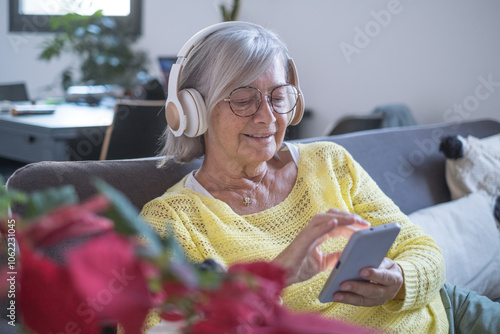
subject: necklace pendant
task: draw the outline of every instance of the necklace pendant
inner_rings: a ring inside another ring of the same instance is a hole
[[[246,196],[245,196],[243,200],[243,204],[246,206],[248,206],[252,203],[252,199],[250,197]]]

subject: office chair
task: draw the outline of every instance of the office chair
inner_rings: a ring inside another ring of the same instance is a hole
[[[107,128],[99,160],[129,159],[155,156],[159,152],[161,145],[159,141],[166,127],[166,120],[164,114],[164,100],[147,101],[143,100],[118,100],[116,103],[114,116],[112,124]]]
[[[14,83],[12,84],[4,84],[0,85],[0,100],[4,100],[16,102],[19,101],[29,101],[25,83]]]
[[[384,114],[371,114],[369,115],[358,115],[346,116],[335,122],[326,129],[325,135],[335,135],[365,130],[378,129],[382,127],[382,123],[384,118]]]

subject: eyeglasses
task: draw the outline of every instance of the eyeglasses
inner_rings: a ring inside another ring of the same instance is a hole
[[[249,117],[255,114],[260,107],[262,100],[262,92],[257,88],[249,86],[235,88],[230,94],[229,97],[223,100],[229,103],[230,108],[235,115],[242,117]],[[265,95],[266,99],[276,113],[283,114],[291,112],[296,106],[300,94],[297,88],[294,85],[288,84],[276,87],[268,94]]]

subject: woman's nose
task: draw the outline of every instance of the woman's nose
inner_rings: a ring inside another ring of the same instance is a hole
[[[269,96],[265,95],[262,102],[261,103],[257,112],[255,115],[259,117],[265,116],[267,120],[267,118],[271,119],[271,122],[274,122],[276,119],[274,114],[274,110],[272,104],[271,99]]]

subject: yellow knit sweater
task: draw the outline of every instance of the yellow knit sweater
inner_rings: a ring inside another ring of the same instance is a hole
[[[404,272],[406,295],[405,300],[394,300],[377,307],[357,307],[339,303],[321,304],[317,297],[330,271],[320,273],[308,281],[292,285],[285,289],[282,296],[286,306],[293,311],[318,312],[327,316],[374,328],[383,328],[395,333],[448,333],[448,321],[439,293],[445,277],[443,255],[433,239],[423,233],[421,229],[412,223],[384,193],[344,148],[329,142],[318,142],[310,144],[299,144],[300,158],[296,184],[287,198],[277,206],[258,213],[242,216],[238,215],[222,201],[204,196],[184,187],[185,178],[171,188],[162,196],[146,204],[141,213],[142,218],[160,235],[165,236],[167,225],[171,226],[188,259],[194,262],[200,262],[208,258],[216,259],[229,266],[235,263],[262,260],[271,261],[290,243],[315,214],[334,208],[355,212],[375,226],[395,221],[401,224],[402,230],[387,256],[400,265]],[[323,251],[330,252],[343,250],[347,239],[328,239],[323,245]]]

